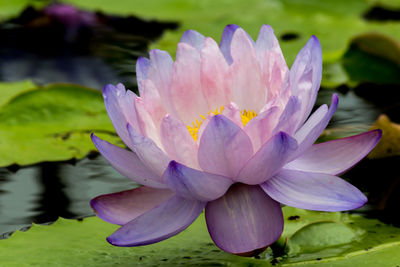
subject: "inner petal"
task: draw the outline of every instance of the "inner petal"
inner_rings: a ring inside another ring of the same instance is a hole
[[[200,118],[193,121],[192,120],[192,125],[187,125],[187,128],[189,132],[195,141],[197,141],[197,137],[198,131],[203,122],[206,118],[206,116],[200,114]],[[244,126],[259,114],[252,110],[242,110],[241,113],[241,120]],[[222,113],[224,109],[224,106],[220,106],[220,107],[214,110],[209,111],[207,115],[207,117],[212,116],[214,116]]]

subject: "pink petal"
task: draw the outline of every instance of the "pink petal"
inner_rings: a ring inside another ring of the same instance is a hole
[[[244,164],[253,155],[252,145],[249,138],[240,127],[222,115],[216,115],[210,119],[207,127],[202,135],[199,145],[198,158],[200,166],[204,171],[228,177],[235,177]]]
[[[174,114],[174,109],[173,109],[169,94],[169,89],[171,84],[173,68],[173,61],[171,57],[167,52],[156,49],[149,51],[150,59],[150,65],[148,69],[147,76],[146,78],[152,81],[154,85],[157,89],[164,105],[165,110],[170,114]]]
[[[190,199],[195,199],[201,201],[209,201],[214,200],[224,195],[233,181],[226,177],[196,170],[185,166],[174,161],[171,161],[163,176],[165,183],[175,192],[182,197]]]
[[[106,221],[113,224],[123,225],[154,208],[173,196],[173,192],[167,189],[157,189],[143,186],[141,187],[116,193],[102,195],[92,199],[90,203],[97,216]]]
[[[135,97],[134,100],[138,120],[140,127],[141,133],[146,137],[152,140],[158,147],[163,148],[162,146],[160,134],[160,125],[156,125],[151,113],[147,109],[146,103],[145,103],[143,98],[139,97]],[[158,107],[154,107],[158,105],[154,103],[156,105],[152,107],[155,108],[160,108]],[[149,105],[149,109],[153,108]]]
[[[266,88],[262,76],[260,66],[256,57],[252,41],[242,29],[237,29],[233,36],[231,44],[231,53],[233,62],[229,69],[231,82],[232,97],[233,101],[238,105],[240,109],[252,110],[258,113],[266,103]]]
[[[205,37],[201,34],[196,31],[192,30],[188,30],[184,32],[180,40],[180,42],[186,43],[195,48],[198,50],[201,50],[203,46],[205,41]]]
[[[245,133],[249,136],[252,142],[253,148],[254,151],[258,151],[263,144],[272,136],[272,132],[276,124],[279,117],[279,108],[273,107],[260,114],[254,118],[249,122],[248,122],[244,128]]]
[[[228,64],[231,64],[233,62],[231,54],[231,44],[232,38],[236,30],[239,29],[239,26],[232,24],[228,25],[224,29],[220,43],[220,49],[226,60]]]
[[[198,169],[200,168],[198,164],[197,157],[198,146],[189,132],[186,126],[179,120],[171,115],[167,115],[162,121],[161,130],[161,135],[162,141],[164,148],[170,159],[172,159],[184,164],[190,167]]]
[[[108,242],[117,246],[140,246],[155,243],[166,239],[179,233],[188,227],[199,215],[202,211],[206,203],[193,200],[186,199],[176,196],[174,196],[155,208],[134,219],[120,228],[110,236],[107,239]]]
[[[322,56],[321,47],[318,39],[313,35],[307,43],[298,54],[290,70],[290,84],[292,95],[298,96],[302,104],[301,111],[302,116],[296,125],[298,126],[302,125],[309,115],[314,105],[320,85],[322,76]]]
[[[279,96],[280,92],[281,92],[284,80],[288,72],[288,68],[279,45],[277,38],[276,38],[272,29],[269,25],[263,25],[258,36],[255,46],[255,50],[260,63],[261,68],[263,75],[263,79],[266,83],[268,90],[268,101]]]
[[[353,166],[363,158],[375,147],[381,136],[381,130],[374,130],[368,132],[353,136],[317,144],[314,145],[298,158],[285,165],[285,169],[290,169],[311,172],[315,172],[336,175],[342,173]]]
[[[159,93],[159,92],[151,80],[143,80],[141,83],[143,91],[141,94],[141,97],[143,101],[145,108],[151,117],[154,124],[158,132],[159,132],[162,119],[163,119],[166,114],[166,110],[164,108],[163,102]]]
[[[283,230],[283,217],[281,208],[278,202],[274,201],[267,195],[263,191],[259,186],[249,186],[241,184],[234,184],[224,196],[207,204],[205,211],[207,226],[211,237],[217,246],[223,250],[230,253],[251,255],[260,253],[268,246],[277,240],[280,236]]]
[[[201,80],[203,93],[210,109],[214,110],[230,102],[231,96],[229,85],[229,81],[227,79],[228,69],[228,65],[217,44],[214,40],[210,38],[206,38],[203,49],[201,51]]]
[[[203,95],[202,90],[200,72],[200,55],[198,50],[185,43],[178,43],[177,58],[174,67],[174,71],[171,85],[170,98],[179,117],[186,125],[190,125],[195,119],[200,119],[200,115],[205,115],[210,110]]]
[[[126,124],[129,123],[135,128],[135,130],[141,133],[137,117],[134,100],[135,94],[129,90],[125,90],[124,86],[121,83],[116,86],[110,85],[105,86],[103,90],[103,95],[106,109],[109,116],[117,133],[126,145],[132,148],[132,145],[128,133],[126,129]]]
[[[291,153],[293,153],[297,148],[297,143],[295,139],[283,132],[280,132],[267,141],[254,155],[245,165],[240,171],[238,175],[234,180],[247,184],[254,185],[259,184],[270,178],[281,169],[282,166],[284,166]]]
[[[145,165],[157,175],[161,177],[167,166],[170,160],[166,154],[150,139],[140,134],[128,123],[127,128],[132,143],[134,151],[142,163]]]
[[[123,175],[127,177],[137,183],[148,186],[158,188],[165,188],[167,187],[164,183],[160,175],[158,175],[144,164],[143,164],[136,154],[111,144],[103,140],[102,140],[93,134],[91,136],[93,142],[99,151],[115,169]]]
[[[342,179],[333,175],[318,173],[305,172],[290,170],[282,170],[281,172],[261,185],[266,193],[275,200],[284,204],[298,208],[323,211],[341,211],[355,209],[361,207],[366,203],[367,199],[358,189]]]
[[[239,108],[235,103],[232,102],[224,106],[224,108],[221,114],[225,116],[225,117],[229,119],[241,128],[243,128],[243,124],[241,114],[241,112]]]

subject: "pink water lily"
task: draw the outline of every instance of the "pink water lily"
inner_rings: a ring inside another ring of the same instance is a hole
[[[317,144],[313,144],[327,125],[338,105],[338,95],[333,95],[330,106],[322,105],[310,115],[320,86],[322,66],[321,46],[314,35],[301,50],[289,71],[271,26],[263,25],[256,42],[242,29],[235,25],[227,25],[219,45],[212,39],[190,30],[184,33],[178,47],[175,63],[166,51],[150,50],[150,59],[140,57],[136,67],[140,97],[122,86],[107,85],[103,92],[106,108],[117,133],[132,151],[117,147],[92,135],[93,142],[104,157],[122,174],[143,186],[126,191],[96,197],[91,204],[97,215],[105,221],[123,226],[106,239],[112,244],[118,246],[139,246],[161,241],[177,234],[189,226],[204,209],[207,226],[211,237],[217,246],[227,252],[242,255],[251,255],[259,252],[279,238],[283,229],[282,204],[305,209],[324,211],[340,211],[354,209],[364,205],[367,199],[358,189],[336,176],[350,168],[370,152],[380,138],[381,132],[376,130],[345,138]]]

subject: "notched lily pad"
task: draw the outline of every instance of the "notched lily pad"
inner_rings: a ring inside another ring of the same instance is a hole
[[[95,132],[100,135],[107,136],[111,142],[117,143],[121,141],[116,135],[106,112],[101,94],[99,91],[75,85],[57,84],[44,87],[39,87],[29,90],[11,98],[7,103],[0,107],[0,166],[5,166],[13,164],[26,165],[44,161],[50,161],[67,160],[73,158],[81,158],[95,148],[90,139],[90,133]]]

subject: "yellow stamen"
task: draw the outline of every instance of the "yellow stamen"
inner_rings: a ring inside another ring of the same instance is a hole
[[[200,120],[197,119],[191,123],[194,126],[188,125],[187,126],[188,130],[191,135],[196,142],[197,140],[197,134],[200,127],[202,123],[206,118],[204,115],[200,115]],[[257,113],[251,110],[247,111],[248,110],[244,110],[242,111],[241,112],[241,119],[244,127],[251,119],[252,119],[257,116]],[[212,115],[210,114],[216,115],[221,114],[225,106],[221,106],[214,111],[209,111],[207,115],[208,116]]]

